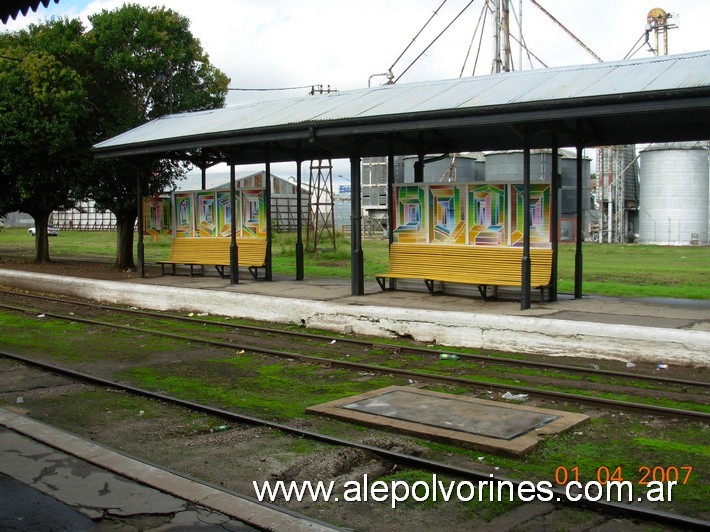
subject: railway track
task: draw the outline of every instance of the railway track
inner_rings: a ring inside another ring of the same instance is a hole
[[[461,353],[456,355],[462,359],[496,365],[503,363],[508,366],[528,369],[535,368],[544,371],[567,372],[589,376],[649,382],[655,385],[652,393],[660,397],[680,397],[686,402],[698,402],[698,410],[676,408],[633,401],[613,399],[584,394],[558,391],[562,387],[571,385],[558,377],[549,381],[559,389],[545,389],[540,386],[523,385],[516,382],[530,376],[516,375],[513,383],[509,377],[502,383],[465,376],[436,373],[428,369],[441,351],[436,350],[302,332],[229,323],[132,309],[128,309],[33,295],[2,292],[3,297],[11,296],[40,300],[56,306],[67,305],[87,309],[93,314],[99,311],[114,319],[129,316],[143,316],[151,320],[186,322],[196,325],[211,325],[231,332],[240,331],[227,341],[219,335],[211,338],[201,331],[198,335],[169,332],[130,323],[101,320],[79,316],[76,312],[61,314],[37,307],[30,308],[0,303],[0,308],[31,314],[42,312],[45,316],[103,327],[127,330],[230,349],[236,349],[304,362],[368,373],[396,375],[414,381],[467,387],[480,390],[523,394],[549,401],[564,401],[596,408],[618,410],[645,415],[663,416],[708,422],[710,415],[707,411],[708,383],[683,379],[666,378],[656,375],[646,375],[525,361],[481,355]],[[420,370],[398,367],[381,363],[372,363],[383,358],[383,354],[395,353],[398,358],[414,355],[426,357],[430,361]],[[284,336],[291,347],[288,351],[269,347],[269,338],[275,335],[281,337],[277,345],[284,346]],[[635,392],[632,386],[616,387],[612,390],[618,394],[629,394]],[[366,352],[368,362],[352,361],[347,358],[363,357]],[[249,342],[245,340],[243,331],[253,333]],[[668,391],[669,387],[680,387],[680,392]],[[346,350],[346,345],[354,349],[349,354]],[[574,387],[580,386],[579,381],[574,381]],[[375,351],[381,352],[374,356],[370,354]],[[319,354],[306,354],[315,351]]]
[[[31,367],[95,386],[121,391],[217,417],[231,423],[262,427],[300,438],[308,439],[332,446],[355,449],[367,453],[391,464],[404,468],[411,468],[444,475],[477,483],[484,482],[494,486],[500,483],[505,483],[517,490],[528,481],[515,479],[479,470],[459,466],[357,441],[342,438],[307,429],[257,417],[240,414],[232,411],[178,398],[170,395],[149,390],[82,372],[66,367],[39,361],[33,358],[3,351],[0,356]],[[568,493],[562,488],[554,487],[550,489],[553,499],[557,504],[570,505],[576,508],[584,508],[607,515],[647,520],[685,529],[705,529],[710,525],[708,521],[639,505],[610,502],[587,497],[582,493],[575,492],[574,500],[568,498]]]
[[[398,345],[370,340],[311,333],[268,327],[209,320],[199,317],[184,316],[132,308],[118,307],[91,302],[80,301],[75,299],[59,298],[44,295],[4,290],[0,290],[0,295],[45,301],[55,304],[59,303],[71,304],[91,309],[149,317],[159,319],[168,319],[180,322],[222,327],[228,330],[248,331],[290,337],[297,337],[326,342],[336,342],[368,349],[396,349],[399,353],[429,356],[438,356],[443,349],[437,349]],[[582,375],[615,377],[660,383],[665,385],[675,384],[708,388],[710,383],[694,380],[667,377],[636,372],[626,372],[579,366],[504,357],[461,352],[455,354],[462,359],[487,363],[504,364],[513,367],[521,367],[557,370]]]

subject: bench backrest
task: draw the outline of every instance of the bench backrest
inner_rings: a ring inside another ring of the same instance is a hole
[[[198,264],[228,266],[230,262],[230,252],[231,238],[174,238],[172,244],[168,261]],[[237,238],[238,254],[238,261],[240,266],[261,266],[265,263],[266,253],[266,238]]]
[[[390,249],[390,259],[389,272],[399,274],[434,280],[447,280],[451,282],[466,282],[470,283],[513,286],[520,285],[522,266],[522,248],[516,247],[454,246],[450,245],[393,243]],[[531,286],[544,286],[550,284],[552,267],[552,249],[530,248],[531,264]]]

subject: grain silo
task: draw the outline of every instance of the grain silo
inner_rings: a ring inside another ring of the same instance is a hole
[[[704,142],[664,143],[651,145],[642,151],[640,157],[639,242],[645,243],[673,245],[708,244],[708,215],[710,187],[710,169],[708,155],[708,142]]]

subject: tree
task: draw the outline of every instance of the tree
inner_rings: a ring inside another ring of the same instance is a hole
[[[36,226],[35,262],[49,262],[49,251],[47,233],[48,218],[53,210],[73,205],[73,191],[81,188],[80,180],[83,172],[77,170],[90,161],[88,138],[85,134],[89,118],[87,96],[82,77],[73,66],[81,63],[81,41],[83,28],[79,21],[56,20],[40,26],[31,26],[28,30],[2,35],[0,39],[0,185],[0,215],[18,209],[33,216]]]
[[[86,34],[86,44],[91,66],[89,93],[95,106],[96,143],[173,111],[180,112],[224,107],[229,79],[226,75],[211,65],[199,42],[189,31],[189,20],[173,11],[165,8],[144,8],[132,3],[113,11],[104,11],[91,17],[92,30]],[[159,161],[96,161],[93,170],[94,179],[86,192],[96,200],[98,207],[110,209],[117,217],[117,248],[115,266],[121,268],[133,268],[133,229],[137,217],[136,204],[136,171],[143,172],[143,196],[161,193],[184,175],[188,167],[184,162],[168,159]]]
[[[54,20],[19,32],[0,35],[0,199],[0,214],[18,209],[31,214],[36,222],[36,261],[49,260],[46,226],[51,210],[70,207],[75,199],[95,198],[98,208],[110,209],[116,216],[118,224],[116,267],[133,268],[133,235],[137,211],[136,171],[144,172],[144,195],[154,195],[173,185],[188,170],[187,162],[166,159],[155,161],[94,160],[89,149],[92,145],[165,114],[170,110],[187,111],[223,107],[229,78],[211,65],[198,40],[189,32],[189,20],[166,8],[144,8],[130,3],[114,11],[104,11],[90,18],[93,28],[86,33],[80,20]]]

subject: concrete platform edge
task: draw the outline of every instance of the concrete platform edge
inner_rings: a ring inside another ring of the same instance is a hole
[[[210,486],[130,457],[38,421],[0,408],[0,425],[65,453],[132,480],[239,520],[256,527],[268,530],[330,531],[339,529],[309,519],[294,512],[286,512]]]
[[[450,311],[358,305],[212,290],[107,281],[0,269],[0,284],[10,286],[90,299],[113,304],[133,305],[154,310],[205,312],[233,317],[284,323],[293,323],[338,332],[350,327],[353,333],[384,337],[411,337],[418,341],[447,345],[546,355],[617,359],[627,361],[650,361],[706,367],[710,366],[710,332],[702,331],[585,322],[546,318]]]

